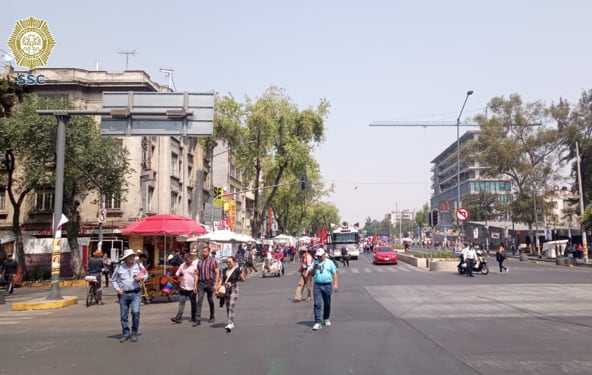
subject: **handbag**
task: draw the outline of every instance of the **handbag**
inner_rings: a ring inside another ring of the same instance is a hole
[[[226,294],[226,288],[224,284],[221,284],[217,289],[215,293],[217,295],[215,296],[221,298],[224,297]]]
[[[236,269],[235,267],[231,272],[229,272],[226,278],[226,281],[219,286],[215,292],[216,297],[221,298],[225,297],[227,292],[225,284],[229,282],[228,281],[231,275],[233,274]]]

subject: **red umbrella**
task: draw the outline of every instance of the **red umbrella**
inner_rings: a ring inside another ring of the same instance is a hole
[[[181,216],[165,214],[149,216],[139,221],[133,223],[124,228],[122,232],[123,235],[163,235],[167,236],[184,235],[201,235],[207,233],[206,229],[201,225],[189,218]]]
[[[122,235],[164,235],[164,248],[165,252],[164,257],[164,270],[166,273],[166,265],[167,261],[166,254],[166,236],[187,235],[202,235],[207,233],[207,230],[201,225],[189,218],[181,216],[165,214],[149,216],[139,221],[132,223],[122,230]]]

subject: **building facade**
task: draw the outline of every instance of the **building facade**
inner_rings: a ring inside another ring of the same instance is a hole
[[[120,234],[122,229],[130,223],[149,215],[160,214],[173,214],[189,217],[199,222],[203,215],[204,205],[210,194],[209,170],[204,168],[205,155],[196,138],[171,136],[163,137],[137,137],[121,137],[122,146],[128,150],[130,166],[133,170],[128,179],[128,192],[123,197],[105,197],[106,219],[102,229],[104,236],[103,250],[108,251],[113,247],[122,248],[124,244]],[[38,68],[32,73],[45,75],[45,84],[28,87],[33,93],[42,97],[60,96],[69,98],[79,109],[97,110],[102,109],[102,92],[111,91],[171,92],[170,88],[155,83],[144,71],[127,71],[120,73],[111,73],[103,71],[90,71],[73,68]],[[30,205],[22,210],[23,233],[35,236],[51,236],[53,191],[34,191]],[[98,233],[99,188],[82,199],[80,206],[81,222],[81,235],[96,240]],[[7,215],[0,217],[0,226],[10,229],[11,207],[4,203]],[[42,210],[47,215],[38,215]]]
[[[462,207],[463,197],[483,191],[495,194],[498,200],[505,202],[510,201],[512,193],[511,183],[508,179],[498,178],[485,178],[482,174],[483,167],[477,160],[461,155],[459,168],[457,168],[458,163],[458,151],[457,142],[454,142],[430,162],[433,164],[431,177],[433,194],[431,198],[431,208],[439,209],[439,226],[447,227],[456,221],[455,214],[457,208]],[[467,131],[459,138],[460,150],[470,141],[477,139],[480,131]],[[460,176],[460,203],[458,199],[457,176]]]

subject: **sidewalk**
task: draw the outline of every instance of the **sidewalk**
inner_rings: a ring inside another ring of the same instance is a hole
[[[62,308],[72,305],[84,300],[86,295],[86,287],[79,284],[74,286],[59,286],[59,294],[64,298],[56,300],[48,300],[51,291],[51,287],[45,286],[23,286],[15,288],[13,295],[5,294],[5,303],[0,305],[0,312],[10,310],[15,311],[42,310]]]

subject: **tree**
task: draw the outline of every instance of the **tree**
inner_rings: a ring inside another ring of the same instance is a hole
[[[551,105],[549,109],[549,113],[557,122],[558,129],[562,138],[565,152],[562,157],[562,161],[571,163],[571,172],[574,182],[571,190],[578,191],[577,169],[576,158],[576,143],[578,144],[580,157],[580,165],[584,203],[590,202],[592,198],[592,88],[591,90],[582,92],[581,96],[577,104],[573,107],[565,100],[560,98],[559,103]]]
[[[314,236],[317,232],[321,232],[323,225],[326,225],[328,233],[331,228],[330,224],[334,224],[339,223],[339,215],[337,207],[330,203],[322,202],[313,202],[307,206],[307,220],[306,227],[308,228],[306,232],[309,236]]]
[[[244,177],[253,183],[255,205],[252,235],[257,236],[262,234],[262,225],[267,211],[273,206],[274,211],[281,209],[273,204],[280,188],[286,183],[297,183],[300,175],[307,172],[307,168],[311,166],[311,154],[314,147],[324,140],[324,118],[328,113],[329,105],[326,100],[321,100],[315,108],[310,108],[300,111],[283,90],[272,86],[268,89],[255,102],[247,98],[245,123],[247,128],[246,139],[247,143],[237,155],[237,161],[244,173]],[[284,205],[285,210],[290,208]]]
[[[56,118],[49,116],[39,116],[35,111],[41,109],[70,109],[74,107],[66,100],[40,98],[34,95],[26,95],[22,103],[15,107],[11,117],[0,119],[0,150],[4,150],[1,162],[6,167],[6,173],[1,175],[1,182],[6,188],[7,194],[13,210],[12,227],[16,237],[15,245],[17,260],[26,273],[24,251],[20,227],[23,203],[28,196],[37,189],[44,188],[52,190],[55,185],[55,156],[54,143],[56,124]],[[103,191],[116,193],[123,191],[125,184],[125,174],[130,172],[126,153],[121,147],[116,139],[100,137],[98,127],[91,116],[75,116],[70,119],[66,132],[66,154],[70,158],[65,161],[64,204],[63,209],[71,222],[65,227],[69,238],[75,239],[80,225],[80,219],[77,213],[74,197],[79,196],[83,197],[91,190],[96,188],[85,174],[80,171],[79,166],[103,185]],[[78,275],[81,269],[80,260],[80,253],[75,241],[70,241],[73,271]],[[71,160],[77,160],[78,166],[74,167]]]
[[[470,158],[474,157],[483,167],[482,172],[484,177],[497,178],[501,175],[505,175],[511,180],[514,191],[514,198],[511,203],[512,219],[517,222],[534,223],[534,197],[545,191],[549,183],[559,177],[557,173],[561,166],[560,157],[564,149],[561,147],[563,142],[559,135],[557,130],[543,125],[537,127],[532,125],[548,119],[546,110],[542,102],[536,102],[524,104],[519,95],[513,94],[507,99],[500,97],[493,98],[488,105],[492,116],[488,118],[483,115],[477,116],[476,120],[481,126],[481,132],[477,140],[468,145],[465,157]]]
[[[422,208],[416,212],[415,217],[415,223],[420,229],[420,238],[421,236],[423,231],[421,230],[423,229],[427,226],[428,222],[428,216],[431,211],[429,204],[425,203]]]
[[[492,219],[496,211],[497,194],[488,191],[480,190],[477,194],[473,194],[464,198],[463,201],[463,205],[468,209],[471,214],[471,220],[476,221],[488,221]]]
[[[17,84],[14,80],[8,76],[5,78],[0,78],[0,118],[10,116],[13,108],[17,103],[22,101],[25,90],[22,86]]]

